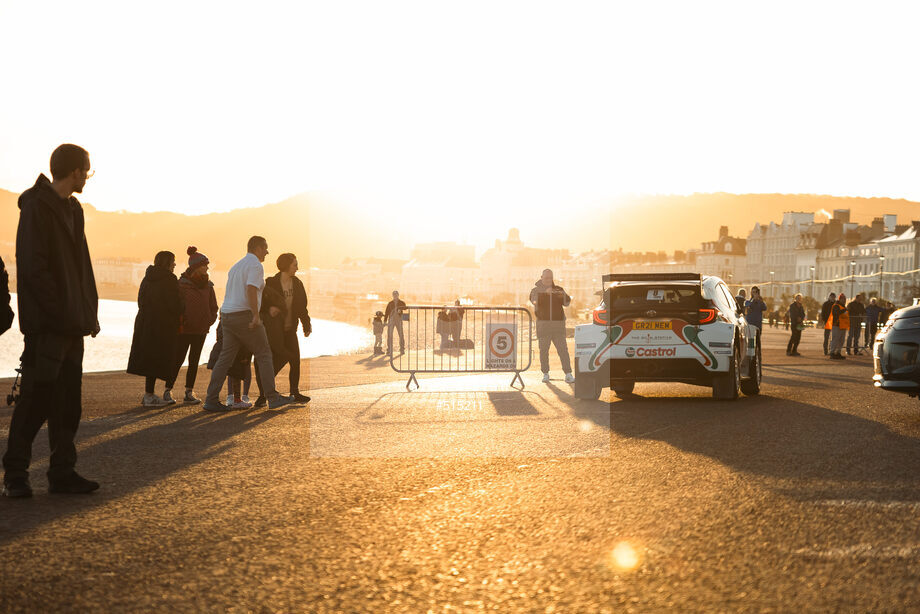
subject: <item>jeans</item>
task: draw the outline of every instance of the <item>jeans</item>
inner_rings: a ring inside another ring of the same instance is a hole
[[[197,377],[197,373],[200,361],[201,352],[207,335],[180,334],[178,338],[176,364],[175,374],[166,383],[166,389],[172,389],[173,388],[180,369],[188,352],[188,361],[189,365],[186,376],[186,389],[193,390]]]
[[[838,327],[833,327],[832,330],[830,353],[840,355],[841,351],[843,347],[845,338],[847,333],[847,329],[841,329]]]
[[[565,320],[537,320],[536,325],[536,330],[538,341],[541,371],[545,374],[549,372],[549,353],[551,344],[555,346],[560,358],[564,373],[568,374],[572,372],[566,337]]]
[[[8,447],[3,459],[5,482],[28,477],[32,444],[39,430],[47,420],[51,453],[48,477],[53,480],[65,478],[73,473],[77,455],[74,441],[82,413],[81,394],[84,344],[82,336],[64,336],[52,334],[27,334],[23,356],[21,397],[14,410],[9,429]]]
[[[387,352],[392,354],[393,346],[393,331],[395,327],[397,329],[400,343],[400,350],[402,353],[405,349],[403,325],[402,317],[397,313],[393,313],[387,323]]]
[[[823,344],[824,354],[828,354],[829,350],[829,344],[831,336],[831,329],[824,328],[824,333]]]
[[[214,366],[207,392],[206,403],[219,403],[219,395],[228,371],[236,356],[241,346],[254,355],[255,361],[262,373],[271,374],[271,384],[266,386],[266,397],[273,397],[277,394],[274,384],[273,358],[264,327],[261,323],[256,328],[248,328],[253,316],[250,311],[227,313],[221,313],[222,335],[222,347],[220,355]]]

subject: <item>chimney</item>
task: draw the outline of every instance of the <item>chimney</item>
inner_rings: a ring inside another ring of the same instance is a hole
[[[835,209],[833,212],[833,220],[839,220],[843,223],[850,223],[850,209]]]
[[[877,217],[872,220],[871,226],[871,239],[878,239],[883,238],[885,234],[886,228],[885,220],[881,217]]]
[[[725,238],[729,236],[729,230],[728,226],[720,226],[719,233],[719,239]]]

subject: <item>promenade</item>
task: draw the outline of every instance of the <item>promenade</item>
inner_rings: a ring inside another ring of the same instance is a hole
[[[419,378],[422,389],[410,393],[384,360],[352,355],[304,360],[303,386],[314,399],[308,406],[212,414],[190,405],[148,411],[139,407],[143,381],[120,373],[89,374],[84,377],[84,420],[77,438],[80,473],[101,482],[101,490],[89,496],[49,495],[46,488],[47,440],[44,429],[36,442],[32,500],[0,500],[0,612],[95,611],[528,612],[910,610],[920,607],[918,513],[920,509],[920,401],[873,389],[868,356],[833,363],[820,354],[820,331],[805,330],[800,357],[785,357],[786,331],[767,329],[764,334],[764,394],[728,403],[713,402],[708,389],[676,384],[638,384],[635,399],[619,400],[606,389],[598,403],[575,400],[554,359],[552,383],[543,385],[536,365],[524,375],[524,391],[508,388],[509,374]],[[4,435],[12,409],[2,407],[0,422]],[[197,391],[202,397],[209,372],[203,370]],[[286,371],[277,377],[279,389],[286,391]],[[4,397],[10,380],[0,380]]]

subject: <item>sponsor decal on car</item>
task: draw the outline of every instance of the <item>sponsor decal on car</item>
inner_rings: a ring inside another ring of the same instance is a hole
[[[578,343],[580,344],[576,344],[576,349],[590,349],[596,347],[597,343]]]

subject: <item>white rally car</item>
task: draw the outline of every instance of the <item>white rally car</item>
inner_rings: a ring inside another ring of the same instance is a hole
[[[713,387],[713,398],[731,400],[738,398],[739,391],[747,395],[758,395],[761,384],[761,348],[758,327],[748,324],[725,283],[716,277],[687,273],[672,274],[610,274],[603,277],[603,300],[593,314],[593,323],[575,326],[575,394],[578,398],[596,400],[607,385],[619,396],[631,395],[636,382],[674,381]]]

